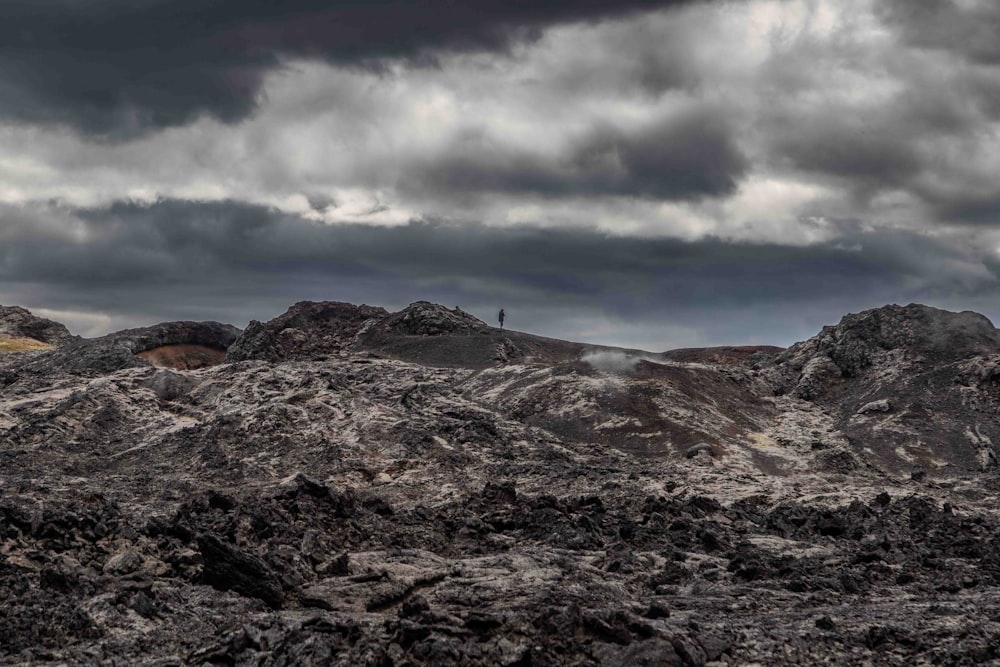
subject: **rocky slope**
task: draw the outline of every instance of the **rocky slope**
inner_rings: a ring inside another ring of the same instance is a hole
[[[51,345],[61,345],[73,340],[73,336],[64,325],[47,319],[35,316],[26,309],[15,306],[9,307],[0,305],[0,336],[8,336],[18,338],[29,338]]]
[[[888,471],[900,472],[917,466],[944,475],[995,468],[996,444],[1000,444],[1000,423],[997,419],[1000,395],[1000,334],[985,317],[972,312],[954,313],[914,304],[904,307],[891,306],[845,317],[836,327],[827,327],[816,337],[794,346],[778,357],[771,373],[778,390],[815,403],[830,413],[838,429],[851,441],[853,449]]]
[[[341,303],[300,303],[269,323],[251,323],[242,334],[224,325],[175,323],[65,344],[54,351],[0,355],[0,664],[480,664],[484,665],[965,664],[1000,659],[1000,521],[993,445],[996,440],[998,334],[983,317],[916,306],[888,307],[856,315],[787,350],[734,348],[661,354],[599,348],[491,328],[465,312],[420,302],[399,313]],[[158,367],[142,356],[183,344],[228,351],[224,363],[195,369]]]

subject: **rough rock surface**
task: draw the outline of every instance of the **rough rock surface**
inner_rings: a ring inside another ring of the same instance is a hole
[[[150,362],[137,355],[171,345],[195,345],[225,351],[239,336],[240,330],[230,325],[213,322],[182,322],[162,323],[154,326],[125,330],[94,339],[78,339],[53,350],[42,352],[0,358],[0,385],[9,393],[25,393],[73,377],[95,377],[134,367],[149,366]]]
[[[612,351],[493,329],[445,307],[414,304],[411,318],[326,304],[296,305],[287,320],[249,328],[239,354],[280,355],[282,360],[249,358],[198,370],[158,369],[144,362],[88,364],[48,353],[17,355],[22,361],[0,369],[18,376],[0,392],[0,664],[672,665],[819,664],[855,665],[974,664],[1000,660],[1000,509],[996,468],[966,462],[970,440],[953,438],[962,419],[981,443],[996,417],[998,352],[990,329],[976,317],[898,306],[862,313],[779,355],[707,363]],[[903,433],[893,419],[913,412],[913,401],[924,401],[926,412],[903,421],[948,464],[901,468],[886,452]],[[120,343],[133,357],[143,341],[175,339],[125,332]],[[506,359],[491,356],[502,341],[511,343]],[[808,380],[815,387],[808,400],[796,389]],[[44,374],[23,370],[44,358]],[[281,337],[291,327],[310,335]]]
[[[13,337],[31,338],[47,344],[59,346],[68,343],[75,338],[63,324],[35,316],[29,310],[16,306],[0,306],[0,335],[7,335]]]
[[[885,469],[898,472],[918,467],[943,474],[990,469],[996,464],[996,445],[1000,443],[1000,370],[1000,334],[984,316],[970,312],[954,313],[916,304],[905,306],[890,306],[845,316],[838,325],[826,327],[816,336],[783,352],[767,373],[775,386],[775,392],[811,401],[829,413],[856,453],[864,454]]]
[[[233,362],[253,359],[273,362],[293,360],[314,360],[350,349],[361,331],[369,324],[388,315],[387,311],[383,308],[337,302],[298,302],[282,315],[264,324],[253,320],[237,341],[229,348],[227,360]]]

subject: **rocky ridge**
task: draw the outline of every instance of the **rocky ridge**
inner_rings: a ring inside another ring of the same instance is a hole
[[[217,324],[170,323],[37,352],[0,355],[0,643],[0,664],[204,664],[485,665],[968,664],[1000,659],[1000,538],[993,428],[998,409],[997,332],[982,316],[897,305],[853,315],[784,352],[740,348],[660,354],[588,346],[491,328],[465,312],[420,302],[397,314],[364,305],[300,303],[269,323],[253,323],[243,332]],[[157,367],[136,354],[184,343],[228,349],[226,364],[188,370]]]
[[[94,339],[72,339],[64,342],[56,349],[38,352],[28,355],[5,355],[0,358],[0,386],[9,394],[23,393],[79,378],[97,377],[125,369],[152,365],[139,355],[167,346],[191,345],[224,351],[238,339],[240,330],[230,325],[213,322],[170,322],[147,327],[125,330]]]
[[[63,324],[35,316],[29,310],[16,306],[0,306],[0,336],[7,336],[21,338],[29,338],[51,345],[61,345],[69,342],[75,338]]]
[[[228,350],[227,361],[233,362],[253,359],[274,362],[297,360],[315,360],[349,350],[365,327],[387,316],[388,312],[382,308],[336,302],[301,302],[291,307],[286,313],[264,324],[257,321],[251,321],[247,328]]]
[[[888,307],[847,316],[836,326],[826,327],[816,336],[785,351],[767,371],[777,393],[787,393],[821,406],[832,416],[837,428],[854,443],[854,448],[888,470],[899,472],[917,467],[948,474],[951,467],[963,471],[992,469],[996,463],[996,443],[1000,443],[1000,423],[996,419],[998,404],[997,364],[1000,359],[1000,334],[984,316],[972,312],[954,313],[915,304]]]

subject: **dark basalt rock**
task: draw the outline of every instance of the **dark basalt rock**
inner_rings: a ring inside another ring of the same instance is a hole
[[[927,363],[953,362],[1000,352],[1000,333],[985,316],[969,311],[955,313],[917,304],[905,306],[888,306],[845,316],[838,325],[824,327],[821,332],[809,340],[792,346],[776,357],[776,365],[787,372],[782,379],[786,385],[782,389],[788,391],[798,379],[792,373],[804,373],[810,361],[827,358],[835,370],[828,374],[850,378],[862,377],[870,368],[881,364],[919,361]]]
[[[685,452],[685,457],[690,459],[696,457],[700,454],[705,454],[709,456],[715,456],[714,450],[710,444],[706,443],[698,443],[688,448]]]
[[[793,358],[808,348],[830,357],[847,377],[856,377],[875,362],[881,352],[899,350],[908,358],[922,356],[954,360],[1000,351],[1000,334],[986,317],[970,311],[955,313],[917,304],[905,306],[889,306],[845,316],[837,326],[824,328],[817,336],[788,350],[788,355]]]
[[[0,380],[10,391],[29,390],[43,385],[52,377],[67,376],[94,377],[129,368],[150,366],[149,362],[136,355],[162,346],[188,344],[224,350],[236,340],[240,331],[231,325],[214,322],[195,322],[181,321],[162,323],[153,326],[120,331],[96,339],[76,339],[56,349],[32,356],[21,363],[7,369],[6,380],[0,374]]]
[[[76,339],[63,324],[47,319],[35,316],[28,310],[18,306],[0,306],[0,334],[5,334],[15,337],[22,337],[31,338],[52,345],[58,346],[66,344]]]
[[[366,327],[388,315],[384,308],[336,302],[299,302],[278,317],[265,323],[252,321],[237,341],[230,347],[226,361],[231,362],[247,360],[259,360],[273,362],[314,359],[350,349],[358,336]]]
[[[450,309],[424,301],[420,301],[412,304],[402,311],[387,318],[383,327],[391,332],[404,335],[435,336],[458,333],[465,334],[481,332],[488,329],[486,323],[458,308]]]
[[[243,595],[260,599],[274,609],[280,609],[284,601],[284,597],[279,579],[273,570],[261,559],[237,548],[211,533],[203,533],[196,538],[203,560],[202,582],[221,590],[232,590]]]
[[[980,664],[998,660],[1000,520],[996,511],[997,474],[966,459],[991,450],[1000,400],[1000,356],[980,318],[895,307],[858,316],[774,359],[762,350],[685,351],[684,360],[610,349],[611,356],[642,358],[627,372],[609,372],[581,359],[588,346],[491,328],[455,310],[420,303],[395,314],[347,304],[299,304],[273,323],[252,325],[233,354],[260,361],[189,370],[153,368],[134,358],[137,351],[186,337],[224,346],[234,332],[171,325],[0,359],[0,378],[13,378],[0,396],[0,664],[504,665]],[[708,442],[716,455],[685,456]],[[939,340],[954,335],[955,350]]]
[[[835,415],[837,427],[855,444],[856,452],[875,451],[875,463],[896,474],[918,465],[931,472],[948,465],[960,470],[981,470],[995,466],[998,458],[994,443],[1000,444],[1000,425],[988,415],[1000,409],[1000,377],[995,373],[1000,347],[1000,333],[984,316],[970,312],[955,313],[915,304],[904,306],[889,306],[846,316],[836,326],[825,327],[817,336],[789,348],[761,371],[776,392],[816,403]]]

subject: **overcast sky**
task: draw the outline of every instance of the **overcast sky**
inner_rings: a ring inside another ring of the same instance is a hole
[[[269,319],[300,299],[363,302],[395,310],[421,298],[468,310],[492,323],[501,305],[512,328],[563,338],[657,350],[716,344],[791,344],[850,312],[890,303],[918,302],[1000,318],[1000,5],[992,0],[636,1],[610,0],[504,2],[287,0],[0,0],[0,304],[23,305],[88,335],[170,319],[216,319],[243,326],[251,319]]]

